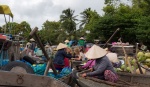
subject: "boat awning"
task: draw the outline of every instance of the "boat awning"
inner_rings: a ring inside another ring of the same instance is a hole
[[[13,15],[9,7],[10,6],[4,5],[0,5],[0,14],[5,14],[11,16],[13,19]]]

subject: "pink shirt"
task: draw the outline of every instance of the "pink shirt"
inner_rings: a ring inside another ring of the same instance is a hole
[[[90,60],[83,66],[81,67],[83,68],[92,68],[95,64],[95,60]]]

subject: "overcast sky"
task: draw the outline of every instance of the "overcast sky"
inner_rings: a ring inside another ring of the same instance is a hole
[[[103,11],[102,10],[104,6],[104,0],[0,0],[0,4],[4,4],[9,6],[14,16],[14,22],[15,22],[19,23],[23,21],[27,21],[31,26],[31,28],[34,28],[35,26],[39,27],[40,30],[42,25],[46,20],[53,21],[58,21],[63,10],[67,9],[68,8],[72,8],[70,9],[75,10],[75,15],[79,15],[80,16],[79,14],[87,8],[89,8],[89,6],[92,10],[96,10],[100,15],[103,15]],[[4,16],[2,15],[0,15],[0,26],[1,26],[6,23],[4,21]],[[8,21],[8,17],[7,15],[7,19]]]

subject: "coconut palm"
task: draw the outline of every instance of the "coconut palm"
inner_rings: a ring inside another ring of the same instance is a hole
[[[71,35],[72,34],[76,31],[76,24],[77,18],[76,20],[77,14],[75,17],[74,14],[75,11],[70,9],[70,8],[67,9],[62,11],[62,15],[60,16],[61,28],[65,30],[67,34]]]
[[[82,18],[80,26],[81,27],[88,23],[89,23],[91,17],[90,12],[91,12],[91,8],[87,8],[89,9],[85,9],[82,13],[79,14],[83,15],[80,17]]]

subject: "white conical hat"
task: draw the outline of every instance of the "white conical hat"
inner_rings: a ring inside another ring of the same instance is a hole
[[[70,41],[68,40],[63,41],[66,43],[67,43]]]
[[[48,45],[44,46],[47,48],[50,46]]]
[[[32,43],[29,42],[25,45],[30,45]]]
[[[93,45],[87,52],[85,55],[88,59],[95,59],[100,58],[107,54],[107,51],[106,51],[102,48],[96,45]]]
[[[59,44],[56,49],[58,49],[56,50],[62,49],[67,47],[68,46],[62,43],[59,43]]]
[[[30,40],[31,41],[35,41],[32,37]]]

